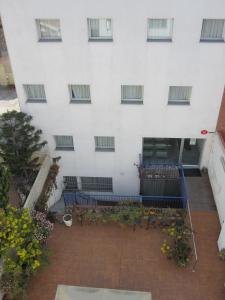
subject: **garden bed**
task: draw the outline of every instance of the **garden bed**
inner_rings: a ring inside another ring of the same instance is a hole
[[[83,225],[114,223],[118,223],[122,227],[129,226],[135,231],[137,227],[145,228],[147,230],[152,228],[161,230],[165,236],[160,249],[162,253],[166,255],[168,259],[172,259],[179,266],[185,267],[189,263],[192,252],[191,241],[192,233],[187,221],[187,211],[183,209],[176,209],[146,208],[141,204],[127,201],[125,202],[121,202],[119,206],[109,207],[100,207],[100,206],[91,208],[85,207],[76,207],[73,214],[75,221]],[[73,213],[67,209],[67,213]]]

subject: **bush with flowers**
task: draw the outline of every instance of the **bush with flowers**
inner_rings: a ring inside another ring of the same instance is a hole
[[[28,210],[24,209],[19,209],[12,206],[8,205],[5,210],[0,209],[0,254],[3,264],[3,273],[0,282],[0,288],[11,300],[19,296],[21,298],[24,291],[32,275],[34,275],[39,268],[47,261],[47,249],[43,247],[42,240],[36,236],[37,228],[37,224],[29,214]]]
[[[191,253],[190,240],[191,236],[191,232],[190,228],[186,225],[184,221],[183,222],[179,221],[174,221],[168,228],[163,230],[168,234],[169,238],[170,236],[170,241],[165,240],[161,247],[161,251],[164,255],[165,253],[169,259],[173,259],[178,266],[184,267],[188,264],[190,257]]]
[[[42,244],[46,244],[47,239],[54,227],[53,223],[50,222],[47,218],[45,213],[37,211],[33,211],[31,215],[36,226],[35,225],[34,234],[35,238]]]

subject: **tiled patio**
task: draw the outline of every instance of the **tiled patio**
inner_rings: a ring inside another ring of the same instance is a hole
[[[159,249],[164,236],[159,229],[149,229],[139,228],[134,232],[128,228],[121,228],[117,225],[95,225],[87,226],[74,225],[69,229],[63,225],[57,224],[49,242],[49,246],[52,252],[49,266],[38,274],[32,281],[28,290],[28,300],[54,300],[57,284],[99,287],[131,290],[152,291],[153,300],[204,300],[225,300],[225,262],[219,261],[216,242],[220,228],[215,211],[195,211],[192,215],[196,237],[199,260],[196,267],[196,271],[192,272],[191,267],[184,269],[176,267],[172,261],[168,261],[161,253]]]

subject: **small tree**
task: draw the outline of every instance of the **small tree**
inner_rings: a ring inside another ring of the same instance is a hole
[[[0,166],[0,208],[1,208],[5,209],[8,203],[8,199],[9,185],[9,176],[10,178],[9,172],[1,163]]]
[[[12,111],[3,114],[0,118],[0,157],[2,158],[3,162],[9,169],[12,175],[17,175],[23,177],[28,178],[30,171],[33,171],[37,169],[39,165],[38,162],[38,158],[33,156],[35,152],[40,150],[48,142],[44,141],[41,142],[41,135],[42,131],[35,129],[35,127],[31,125],[32,117],[22,112]]]

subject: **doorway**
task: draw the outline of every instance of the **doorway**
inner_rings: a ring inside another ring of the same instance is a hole
[[[205,139],[181,138],[143,138],[143,163],[155,163],[182,164],[186,168],[199,168],[202,150],[204,145]]]

